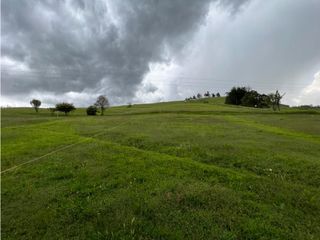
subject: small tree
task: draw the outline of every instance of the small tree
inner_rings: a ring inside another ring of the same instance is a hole
[[[215,96],[215,94],[213,93],[211,95],[213,99]]]
[[[199,99],[203,97],[202,96],[199,92],[197,95],[198,100]]]
[[[100,110],[101,115],[105,114],[104,113],[104,110],[109,107],[109,102],[107,97],[103,95],[100,95],[97,99],[95,105],[96,106],[101,109]]]
[[[32,99],[34,100],[30,101],[31,106],[35,109],[36,112],[38,112],[38,110],[41,104],[41,101],[36,99]]]
[[[269,101],[271,104],[274,111],[276,110],[276,107],[280,112],[280,106],[281,100],[285,94],[281,95],[277,89],[276,92],[277,93],[271,93],[267,96],[269,96]]]
[[[220,97],[220,93],[218,92],[216,95],[216,97]]]
[[[210,97],[210,94],[208,90],[205,94],[204,92],[204,97]]]
[[[96,115],[96,114],[98,110],[96,106],[89,106],[86,111],[87,113],[87,115]]]
[[[56,110],[57,111],[64,112],[66,116],[69,112],[76,110],[76,109],[73,104],[62,102],[64,103],[60,103],[56,104],[55,108]]]

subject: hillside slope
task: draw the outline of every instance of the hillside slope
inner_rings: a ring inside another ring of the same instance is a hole
[[[2,179],[2,239],[320,239],[320,175],[320,112],[285,109],[277,114],[268,109],[257,109],[224,105],[224,98],[218,98],[191,102],[174,102],[116,107],[109,109],[104,116],[85,116],[85,109],[80,109],[69,116],[53,116],[44,108],[37,114],[30,109],[2,109],[1,175]]]

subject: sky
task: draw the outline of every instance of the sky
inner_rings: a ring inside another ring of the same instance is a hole
[[[286,94],[282,102],[291,105],[320,104],[320,0],[314,0],[160,0],[87,0],[2,0],[1,5],[1,106],[30,106],[29,102],[34,98],[42,100],[42,107],[52,106],[59,102],[72,102],[77,107],[84,107],[93,104],[99,95],[106,95],[112,105],[179,100],[207,91],[224,94],[234,86],[247,86],[264,93],[279,91]]]

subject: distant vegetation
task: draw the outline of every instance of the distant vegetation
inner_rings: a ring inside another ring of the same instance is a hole
[[[110,106],[109,101],[107,97],[103,95],[100,95],[94,104],[90,106],[86,109],[87,115],[96,115],[99,111],[100,109],[100,114],[103,115],[105,110],[106,109]],[[77,109],[73,106],[73,103],[69,103],[64,102],[60,103],[57,103],[54,108],[48,108],[52,115],[56,112],[63,112],[66,116],[67,114]],[[41,104],[41,100],[34,99],[30,101],[30,103],[35,110],[37,113]],[[131,108],[131,103],[130,106]]]
[[[107,97],[103,95],[100,95],[97,99],[95,105],[96,106],[100,109],[100,114],[102,115],[104,114],[104,110],[110,106],[109,101]]]
[[[315,106],[311,105],[301,105],[299,106],[293,107],[297,109],[308,110],[319,110],[320,109],[320,105]]]
[[[205,97],[203,98],[209,98],[220,97],[220,93],[219,92],[215,94],[214,93],[210,93],[208,90],[207,92],[205,92],[203,96]],[[196,99],[200,99],[202,98],[202,94],[200,93],[196,94],[198,95],[194,95],[185,99],[185,101],[196,100]]]
[[[230,91],[226,93],[225,103],[232,105],[238,105],[250,107],[261,108],[268,108],[272,107],[273,110],[280,110],[281,100],[285,94],[281,95],[278,90],[274,93],[266,94],[262,94],[248,87],[233,87]],[[87,115],[97,115],[98,111],[103,116],[105,110],[110,107],[109,99],[104,95],[100,95],[97,99],[95,103],[91,105],[86,109]],[[207,90],[203,95],[199,93],[185,99],[185,103],[186,102],[199,99],[204,99],[203,103],[209,103],[208,98],[217,98],[221,97],[220,92],[215,93],[211,93]],[[69,103],[59,103],[53,108],[49,108],[49,110],[52,114],[57,111],[62,112],[66,115],[75,109],[74,105]],[[36,112],[38,112],[39,107],[41,104],[41,100],[34,99],[29,103],[32,105]],[[311,105],[307,105],[305,106],[300,106],[299,108],[307,109],[316,108],[320,107],[314,107]],[[127,106],[129,108],[133,107],[130,102]]]
[[[55,109],[55,111],[63,112],[66,114],[64,115],[68,115],[69,112],[76,110],[76,109],[72,103],[68,103],[62,102],[64,103],[60,103],[56,104]]]
[[[41,101],[36,99],[34,99],[30,101],[31,106],[35,109],[36,112],[38,112],[38,110],[41,105]]]
[[[225,102],[226,104],[239,105],[250,107],[263,108],[269,108],[271,105],[274,111],[276,109],[280,110],[280,104],[281,100],[284,95],[280,95],[280,94],[277,89],[276,93],[271,93],[267,95],[265,94],[261,94],[256,91],[246,87],[233,87],[230,92],[227,92],[227,96]]]
[[[249,107],[262,108],[268,108],[272,106],[273,110],[280,110],[280,104],[281,100],[284,95],[285,94],[281,95],[278,90],[274,93],[266,94],[262,94],[248,87],[233,87],[230,91],[226,93],[226,97],[225,102],[227,104],[236,105],[240,105]],[[203,94],[204,98],[208,98],[221,97],[219,92],[215,94],[208,91]],[[189,101],[203,98],[200,92],[198,94],[191,97],[185,99],[185,101]]]
[[[93,106],[90,106],[86,109],[87,115],[96,115],[96,114],[98,110],[96,106],[92,105]]]

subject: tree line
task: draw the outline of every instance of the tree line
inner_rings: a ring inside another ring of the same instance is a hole
[[[203,95],[206,98],[210,98],[219,97],[221,96],[219,92],[215,93],[217,94],[211,93],[208,91],[206,91]],[[202,94],[200,93],[196,94],[198,95],[194,95],[185,99],[185,101],[195,100],[197,99],[201,99],[202,97]]]
[[[273,110],[280,110],[280,106],[281,100],[285,94],[280,94],[278,90],[274,93],[266,94],[262,94],[248,87],[234,87],[230,90],[231,91],[226,93],[227,95],[225,101],[226,104],[239,105],[250,107],[261,108],[267,108],[272,107]]]
[[[267,108],[272,107],[273,111],[280,110],[281,100],[285,94],[280,94],[278,90],[274,93],[266,94],[262,94],[254,90],[249,87],[234,87],[228,92],[226,92],[225,104],[240,105],[249,107],[262,108]],[[185,99],[186,103],[188,101],[204,98],[212,98],[221,96],[219,92],[215,94],[207,91],[203,95],[199,93]]]
[[[104,111],[110,106],[108,98],[104,95],[100,95],[94,104],[90,106],[86,109],[87,115],[96,115],[100,111],[100,115],[104,115]],[[48,110],[53,114],[56,112],[62,112],[66,115],[75,110],[76,110],[75,105],[74,107],[73,103],[61,102],[62,103],[57,103],[54,108],[49,108]],[[35,109],[36,112],[38,112],[39,108],[41,105],[41,101],[37,99],[34,99],[30,101],[31,106]]]
[[[266,94],[262,94],[248,87],[233,87],[230,91],[226,93],[225,103],[228,104],[259,108],[267,108],[272,107],[274,111],[276,110],[280,110],[280,106],[281,100],[285,94],[280,94],[278,90],[274,93]],[[104,95],[100,95],[97,99],[95,103],[91,105],[86,109],[87,115],[97,115],[98,112],[100,115],[104,115],[104,111],[110,106],[108,98]],[[61,103],[57,103],[54,108],[49,108],[49,110],[52,114],[55,112],[62,112],[66,115],[76,109],[72,103],[63,102]],[[41,101],[37,99],[34,99],[30,101],[31,106],[38,112],[38,110],[41,105]],[[212,98],[221,96],[219,92],[215,94],[208,91],[206,91],[203,95],[206,98]],[[198,92],[198,94],[191,97],[186,98],[185,101],[200,99],[202,98],[202,94]],[[131,104],[128,105],[131,107]]]

